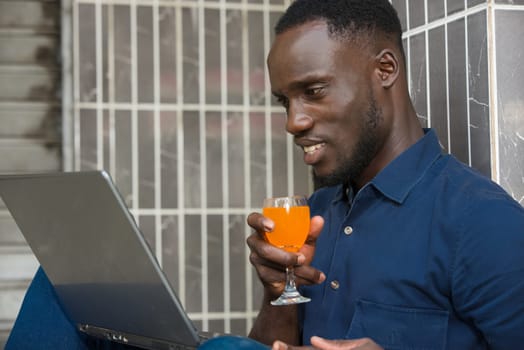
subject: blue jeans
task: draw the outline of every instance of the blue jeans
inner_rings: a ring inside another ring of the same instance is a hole
[[[41,267],[37,272],[26,294],[18,316],[7,342],[5,350],[16,350],[20,349],[43,350],[51,349],[62,350],[86,350],[90,349],[113,350],[129,350],[138,348],[130,346],[90,337],[77,331],[64,313],[58,301],[53,288]],[[247,338],[234,336],[225,336],[212,339],[200,346],[200,350],[233,349],[268,350],[266,346]]]

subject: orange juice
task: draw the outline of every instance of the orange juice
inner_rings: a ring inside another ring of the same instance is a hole
[[[267,241],[271,244],[290,252],[297,252],[304,243],[309,233],[310,219],[309,206],[292,206],[287,208],[281,207],[267,207],[263,208],[263,215],[273,220],[275,224],[274,230],[265,234]]]

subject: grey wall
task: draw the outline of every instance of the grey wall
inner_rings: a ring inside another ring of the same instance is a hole
[[[404,45],[408,56],[410,91],[422,124],[436,129],[444,149],[485,175],[499,183],[519,201],[524,205],[524,120],[523,111],[524,95],[521,85],[524,70],[519,63],[524,44],[523,28],[524,12],[524,1],[438,0],[392,0],[399,13],[405,32]]]
[[[59,86],[60,78],[59,54],[60,34],[59,28],[60,14],[59,0],[32,1],[28,0],[10,1],[0,0],[0,173],[9,173],[54,171],[62,169],[61,148],[61,133],[60,129],[61,115]],[[2,348],[15,318],[26,289],[37,267],[37,262],[0,199],[0,348]]]
[[[129,4],[111,0],[102,2],[73,0],[73,112],[70,116],[72,157],[69,162],[71,169],[80,170],[105,168],[111,175],[184,306],[200,329],[246,335],[259,308],[261,287],[248,261],[248,249],[244,241],[250,230],[245,223],[246,216],[261,205],[265,196],[310,192],[309,173],[283,127],[285,120],[282,108],[273,102],[266,76],[265,57],[271,41],[272,25],[286,6],[283,0],[179,2],[133,2]]]
[[[524,54],[524,1],[500,1],[500,3],[509,2],[522,5],[497,8],[494,12],[494,40],[493,45],[495,52],[494,79],[491,83],[496,84],[492,100],[496,111],[494,126],[497,130],[498,140],[497,150],[498,160],[497,168],[498,172],[497,176],[499,181],[520,203],[524,205],[524,91],[523,87],[524,71],[522,64],[522,58]]]
[[[429,1],[409,0],[397,0],[393,2],[397,8],[406,32],[404,41],[409,63],[410,89],[417,111],[424,126],[435,128],[444,149],[486,175],[491,177],[489,85],[487,46],[487,19],[485,7],[475,8],[470,4],[466,7],[464,1],[453,1],[433,0]]]

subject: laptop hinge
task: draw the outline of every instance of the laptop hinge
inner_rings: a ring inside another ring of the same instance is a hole
[[[149,338],[132,334],[121,332],[100,327],[83,324],[76,325],[80,331],[91,336],[98,338],[142,348],[144,349],[157,350],[193,350],[197,347],[182,344],[178,344],[163,340]]]

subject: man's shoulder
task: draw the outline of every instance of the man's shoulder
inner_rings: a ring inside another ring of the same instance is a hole
[[[455,197],[458,196],[464,196],[467,200],[484,201],[503,201],[516,202],[507,191],[498,184],[488,177],[475,169],[457,160],[454,156],[448,155],[442,158],[443,163],[441,168],[438,172],[438,178],[445,187],[444,190]]]
[[[435,193],[436,197],[441,199],[449,209],[448,212],[452,217],[455,214],[459,216],[461,221],[468,217],[470,223],[476,222],[484,224],[486,221],[493,222],[494,214],[500,219],[506,217],[519,218],[520,221],[524,220],[524,208],[503,188],[491,179],[465,164],[459,161],[454,156],[445,156],[442,164],[435,181],[439,184],[434,188],[441,193]]]

